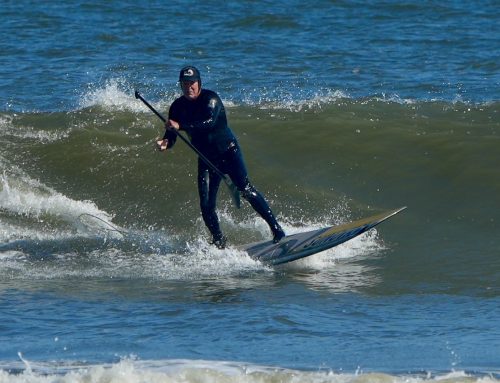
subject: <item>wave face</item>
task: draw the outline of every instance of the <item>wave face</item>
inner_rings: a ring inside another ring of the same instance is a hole
[[[436,238],[429,236],[437,253],[453,254],[456,268],[480,247],[481,255],[475,257],[478,271],[487,276],[491,270],[487,265],[496,257],[500,182],[496,165],[499,161],[497,103],[474,106],[461,103],[426,102],[404,103],[377,99],[357,100],[345,98],[305,101],[297,105],[263,103],[255,106],[229,106],[228,113],[231,124],[242,145],[252,181],[265,193],[278,215],[292,231],[353,219],[375,211],[408,205],[409,209],[405,214],[409,228],[401,231],[398,224],[391,234],[397,242],[413,241],[414,250],[405,256],[411,259],[422,250],[421,236],[431,227],[438,231]],[[205,236],[206,232],[200,219],[196,186],[196,156],[182,143],[166,154],[154,152],[154,138],[163,133],[161,123],[129,94],[118,91],[111,85],[92,97],[100,100],[99,104],[64,113],[4,113],[0,115],[3,145],[1,151],[2,173],[1,209],[9,228],[4,230],[5,239],[11,241],[24,239],[26,228],[33,230],[31,237],[77,234],[92,221],[99,235],[121,236],[115,226],[142,231],[164,232],[181,243]],[[221,189],[220,205],[223,224],[236,245],[266,238],[270,234],[247,205],[240,212],[232,209],[228,193]],[[161,110],[167,107],[169,99],[156,101],[156,106]],[[473,243],[460,240],[468,235],[478,239]]]

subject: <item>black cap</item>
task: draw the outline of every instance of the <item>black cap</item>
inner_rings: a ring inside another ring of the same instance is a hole
[[[193,81],[193,82],[202,80],[201,79],[200,73],[199,71],[196,67],[192,66],[186,66],[181,69],[179,77],[179,81]]]

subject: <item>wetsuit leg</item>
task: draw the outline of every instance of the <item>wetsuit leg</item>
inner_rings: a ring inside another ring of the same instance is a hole
[[[261,193],[247,180],[247,183],[244,188],[242,192],[242,196],[248,201],[257,213],[266,221],[270,228],[273,234],[273,240],[278,243],[285,235],[283,230],[277,221],[269,206],[267,202]]]
[[[198,163],[198,189],[200,201],[200,206],[203,219],[207,227],[212,235],[214,244],[220,248],[224,248],[226,242],[219,225],[219,220],[216,211],[216,202],[218,190],[220,185],[221,179],[218,175],[211,171],[203,161],[199,160]]]
[[[236,144],[225,153],[223,161],[224,167],[226,172],[241,193],[242,197],[246,199],[257,213],[267,222],[273,234],[275,242],[279,242],[285,235],[285,234],[275,217],[267,202],[261,193],[250,183],[240,149]]]

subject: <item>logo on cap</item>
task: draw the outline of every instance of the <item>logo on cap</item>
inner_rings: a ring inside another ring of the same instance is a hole
[[[184,71],[183,75],[186,76],[192,76],[194,75],[194,71],[190,68],[188,69],[185,71]]]

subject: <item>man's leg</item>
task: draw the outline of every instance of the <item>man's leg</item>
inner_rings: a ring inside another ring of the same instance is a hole
[[[267,202],[261,193],[250,183],[240,149],[237,145],[228,150],[225,154],[223,163],[225,169],[233,182],[240,191],[242,196],[248,201],[253,208],[268,224],[273,234],[273,241],[277,243],[285,236],[285,234],[275,217]]]
[[[198,163],[198,189],[200,201],[200,207],[203,219],[213,238],[213,243],[219,248],[225,248],[226,240],[220,228],[219,221],[216,211],[216,205],[217,195],[221,180],[219,176],[210,170],[203,161],[199,160]]]

